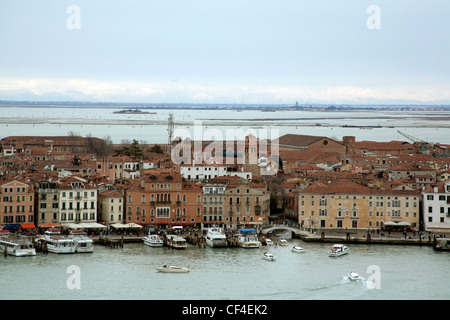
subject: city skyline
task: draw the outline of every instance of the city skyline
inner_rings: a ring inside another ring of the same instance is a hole
[[[450,54],[449,34],[450,24],[446,16],[450,3],[438,0],[431,4],[418,1],[360,1],[319,3],[302,1],[213,1],[136,1],[96,2],[80,0],[75,2],[63,1],[51,3],[40,1],[3,1],[0,5],[0,35],[4,49],[0,54],[0,100],[72,101],[164,103],[225,103],[310,104],[319,103],[342,104],[450,104],[450,66],[447,58]]]

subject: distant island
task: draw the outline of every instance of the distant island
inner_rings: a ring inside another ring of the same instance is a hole
[[[125,109],[123,110],[115,111],[112,113],[117,114],[156,114],[156,112],[150,112],[144,111],[137,109]]]

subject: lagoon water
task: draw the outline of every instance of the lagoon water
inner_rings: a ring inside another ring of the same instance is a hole
[[[0,257],[0,300],[56,299],[69,300],[75,299],[170,300],[305,300],[325,299],[332,300],[404,300],[408,299],[429,300],[450,299],[449,277],[450,271],[450,254],[445,252],[435,252],[428,246],[369,245],[363,244],[350,245],[350,254],[335,258],[328,257],[327,252],[332,244],[318,243],[307,243],[297,239],[290,239],[288,247],[274,246],[257,249],[229,248],[200,248],[190,244],[186,250],[173,250],[166,247],[154,248],[146,246],[142,243],[130,243],[119,249],[96,245],[94,253],[61,255],[39,253],[33,257]],[[183,274],[171,274],[157,273],[156,268],[165,264],[187,266],[191,272]],[[71,288],[71,265],[79,268],[80,289]],[[346,276],[349,271],[356,271],[363,279],[359,281],[350,281]],[[276,255],[276,261],[266,261],[261,256],[266,250]],[[290,252],[293,245],[299,245],[306,249],[305,253]]]
[[[269,139],[289,133],[325,136],[341,140],[343,136],[354,135],[357,141],[368,140],[376,141],[409,140],[398,132],[399,131],[429,142],[450,144],[450,111],[427,112],[423,111],[364,111],[346,112],[288,111],[266,112],[255,110],[194,110],[190,109],[180,110],[160,109],[148,110],[157,114],[114,114],[113,112],[122,108],[100,107],[0,107],[0,137],[16,135],[66,135],[71,131],[84,136],[90,135],[102,138],[109,135],[114,143],[120,143],[123,139],[143,141],[150,143],[167,143],[167,121],[169,113],[173,113],[175,125],[175,136],[194,136],[194,125],[196,121],[202,125],[201,137],[205,140],[212,140],[211,135],[217,134],[217,129],[225,139],[228,131],[240,129],[260,137],[265,133]],[[350,126],[382,126],[373,128],[359,128]]]

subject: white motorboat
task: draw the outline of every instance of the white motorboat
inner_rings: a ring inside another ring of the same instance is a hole
[[[40,241],[42,241],[45,245],[47,248],[48,252],[56,253],[58,254],[75,253],[76,248],[75,241],[71,238],[63,236],[51,236],[45,235],[35,240]]]
[[[60,229],[56,228],[50,228],[45,231],[44,235],[51,236],[56,236],[61,234]]]
[[[164,243],[160,236],[156,234],[148,234],[146,238],[145,236],[143,239],[144,244],[153,247],[161,247],[165,244]]]
[[[163,267],[157,268],[158,272],[169,273],[185,273],[189,272],[189,269],[184,267],[176,266],[170,266],[164,265]]]
[[[36,251],[31,241],[26,238],[20,237],[0,237],[0,253],[14,256],[18,257],[25,256],[36,256]]]
[[[221,228],[215,227],[211,227],[213,228],[208,228],[208,230],[206,236],[206,244],[211,247],[227,247],[227,239],[225,234]]]
[[[275,256],[273,254],[266,252],[262,255],[265,260],[271,261],[275,261]]]
[[[271,239],[267,239],[265,240],[266,244],[266,245],[271,246],[273,245],[273,241]]]
[[[332,257],[336,257],[341,256],[348,253],[349,249],[347,246],[340,244],[334,244],[328,253],[329,256]]]
[[[175,235],[168,235],[166,236],[167,240],[167,245],[172,248],[177,249],[186,249],[187,247],[187,243],[185,239],[179,236]]]
[[[293,252],[299,253],[303,253],[306,251],[301,247],[297,246],[293,246],[291,250]]]
[[[288,244],[287,240],[283,239],[280,239],[279,241],[279,245],[283,246],[287,246]]]
[[[350,271],[348,274],[348,278],[353,281],[359,280],[360,278],[359,274],[355,272]]]
[[[74,240],[75,246],[75,252],[80,253],[92,253],[94,250],[94,240],[89,237],[88,237],[86,233],[81,231],[72,231],[72,232],[69,236],[69,238]]]
[[[248,248],[259,248],[261,247],[261,243],[258,239],[257,234],[255,229],[239,229],[238,232],[238,245],[239,247]]]

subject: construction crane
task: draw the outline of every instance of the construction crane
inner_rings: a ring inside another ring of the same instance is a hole
[[[174,131],[174,126],[173,113],[169,113],[168,124],[168,130],[167,128],[168,134],[168,138],[167,153],[169,158],[170,158],[172,149],[172,143]]]
[[[419,146],[419,151],[422,152],[429,150],[432,146],[433,148],[433,143],[430,143],[421,139],[414,137],[405,133],[403,133],[400,131],[397,132],[404,136],[410,140],[415,144]]]

